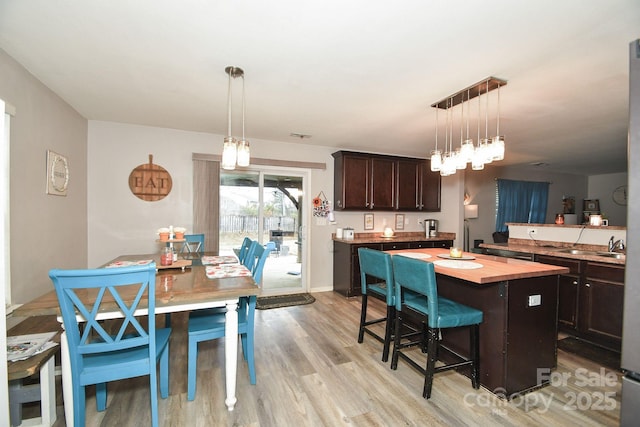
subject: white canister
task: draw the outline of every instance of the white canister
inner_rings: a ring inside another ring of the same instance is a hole
[[[343,236],[344,240],[354,240],[354,229],[352,228],[345,228],[343,231]]]
[[[336,238],[341,239],[343,238],[343,229],[341,228],[337,228],[336,231]]]

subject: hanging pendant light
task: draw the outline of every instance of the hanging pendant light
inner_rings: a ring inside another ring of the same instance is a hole
[[[442,164],[442,152],[438,148],[438,133],[439,129],[438,114],[438,109],[436,109],[436,123],[435,146],[435,150],[431,151],[430,162],[431,171],[435,172],[440,171]]]
[[[484,160],[481,149],[480,127],[481,115],[481,90],[478,86],[478,107],[477,130],[477,139],[478,143],[474,151],[472,159],[472,170],[484,170]]]
[[[221,167],[226,170],[231,170],[235,169],[236,165],[243,167],[249,166],[250,162],[250,148],[249,143],[245,138],[245,101],[244,78],[244,71],[238,67],[229,66],[224,69],[229,76],[228,81],[228,135],[224,140]],[[232,135],[232,78],[242,77],[242,138],[239,142]]]
[[[436,123],[437,121],[437,109],[444,109],[447,113],[447,123],[445,131],[445,144],[444,151],[439,149],[437,144],[438,134],[438,122],[436,126],[436,147],[431,153],[431,170],[440,172],[442,176],[454,175],[457,170],[462,170],[466,168],[467,163],[471,163],[473,170],[483,170],[485,164],[504,159],[504,138],[499,133],[499,118],[500,100],[498,91],[498,110],[496,122],[497,134],[495,138],[489,138],[488,133],[489,109],[489,92],[507,84],[507,82],[493,77],[489,77],[430,106],[436,108]],[[469,137],[469,124],[471,99],[478,96],[478,139],[475,147],[473,139]],[[460,126],[460,146],[454,149],[453,142],[453,117],[452,108],[461,103]],[[485,138],[480,137],[481,103],[481,97],[484,93],[486,97],[485,120]],[[464,107],[467,102],[466,131],[466,139],[464,135],[463,130],[465,120]]]
[[[497,93],[498,100],[497,104],[496,123],[496,136],[493,137],[492,142],[492,152],[494,161],[499,161],[504,159],[505,145],[504,140],[504,136],[500,136],[499,120],[500,122],[500,84],[498,84]]]
[[[249,166],[250,162],[250,147],[249,142],[245,138],[245,93],[244,74],[242,74],[242,139],[238,142],[237,161],[238,166],[243,167]]]

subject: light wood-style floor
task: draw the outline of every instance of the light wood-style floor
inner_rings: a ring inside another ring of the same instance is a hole
[[[604,369],[589,361],[560,351],[554,385],[507,401],[501,400],[485,389],[474,390],[465,376],[451,371],[436,375],[431,399],[427,401],[421,397],[423,377],[400,360],[397,371],[390,371],[389,365],[381,362],[381,344],[368,335],[362,345],[356,342],[360,308],[360,298],[347,299],[333,292],[314,294],[316,302],[312,304],[257,312],[256,329],[257,386],[250,386],[245,362],[239,362],[237,394],[238,402],[234,411],[228,412],[224,404],[223,340],[203,343],[200,350],[196,399],[192,403],[186,400],[186,314],[172,316],[170,397],[159,402],[161,426],[174,426],[410,426],[560,426],[577,425],[582,426],[619,425],[620,373]],[[88,389],[87,426],[149,426],[148,382],[145,377],[110,384],[107,411],[96,413],[93,390]],[[62,407],[59,407],[56,426],[64,425]],[[376,302],[371,304],[380,315],[384,307]],[[610,385],[601,384],[607,376]]]

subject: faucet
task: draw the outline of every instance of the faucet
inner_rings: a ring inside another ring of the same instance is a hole
[[[625,248],[623,239],[620,239],[614,242],[614,236],[611,236],[611,237],[608,244],[608,251],[613,253],[616,249],[620,249],[622,252]]]

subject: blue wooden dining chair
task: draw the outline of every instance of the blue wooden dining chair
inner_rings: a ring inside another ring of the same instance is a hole
[[[225,336],[225,309],[215,309],[199,310],[190,313],[188,324],[188,389],[187,397],[189,401],[194,400],[196,388],[196,373],[199,342],[222,338]],[[257,296],[240,297],[238,309],[238,329],[241,339],[243,355],[248,365],[250,383],[256,385],[256,379],[254,349],[254,321]],[[255,259],[252,275],[258,287],[266,260],[275,246],[271,241],[264,247],[254,240],[246,256]]]
[[[249,248],[251,245],[253,241],[252,239],[248,237],[244,237],[243,241],[240,248],[239,249],[237,255],[240,263],[243,263]]]
[[[471,366],[471,380],[473,388],[479,389],[479,326],[483,319],[482,311],[439,296],[437,288],[435,271],[433,263],[394,254],[392,258],[394,272],[396,313],[394,345],[391,364],[391,369],[396,370],[399,356],[424,375],[423,397],[430,399],[434,373]],[[409,336],[400,334],[409,312],[416,313],[426,319],[427,359],[426,368],[422,368],[411,356],[410,352],[404,353],[402,350],[417,346],[424,347],[424,336],[415,341]],[[469,357],[465,359],[459,353],[440,344],[440,331],[446,328],[457,328],[468,327],[470,332]],[[460,361],[435,367],[441,349],[447,352]]]
[[[190,235],[184,234],[185,241],[181,249],[181,253],[185,253],[202,254],[205,248],[205,235],[201,233],[202,234],[188,234]]]
[[[157,378],[156,365],[160,364],[160,393],[162,398],[168,397],[169,387],[169,341],[171,329],[155,329],[155,285],[156,267],[154,262],[143,266],[77,270],[52,269],[49,273],[57,294],[68,342],[72,382],[74,425],[85,426],[85,386],[96,384],[96,399],[98,412],[106,409],[107,395],[106,382],[149,375],[152,426],[158,426]],[[114,335],[107,330],[105,324],[99,321],[98,315],[104,311],[121,313],[122,321]],[[147,322],[142,322],[134,315],[142,300],[148,303]],[[135,295],[134,302],[129,305],[123,300],[124,295]],[[89,303],[86,295],[93,295]]]

